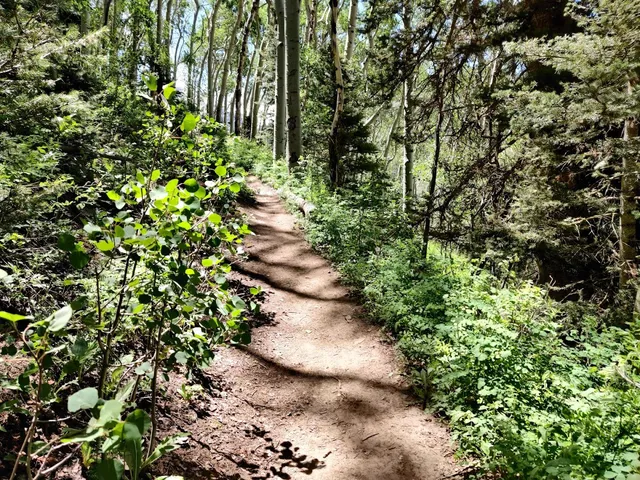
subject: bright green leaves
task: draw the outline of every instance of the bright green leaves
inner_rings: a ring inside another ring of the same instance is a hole
[[[169,101],[177,89],[173,86],[175,82],[171,82],[163,87],[163,96]]]
[[[157,91],[157,76],[152,73],[147,73],[142,77],[145,84],[150,91],[153,92]]]
[[[113,241],[109,240],[101,240],[97,242],[96,241],[95,245],[100,251],[104,252],[108,252],[112,251],[115,247],[115,243]]]
[[[68,411],[72,413],[85,409],[91,409],[96,406],[99,398],[97,388],[89,387],[81,390],[73,394],[68,398],[67,407]]]
[[[230,191],[234,193],[239,193],[241,189],[241,188],[240,184],[236,183],[232,183],[229,187]]]
[[[188,192],[193,193],[197,192],[200,187],[196,179],[190,178],[192,179],[189,179],[184,182],[185,188]]]
[[[221,223],[222,219],[222,218],[219,214],[215,213],[211,213],[208,217],[208,220],[215,225],[219,225]]]
[[[214,170],[216,174],[220,177],[222,177],[226,175],[227,171],[226,167],[222,165],[218,165]]]
[[[214,265],[214,260],[210,258],[203,258],[201,262],[203,267],[210,267]]]
[[[72,316],[73,312],[72,308],[70,306],[66,306],[61,309],[57,311],[51,316],[47,319],[48,321],[48,330],[52,332],[58,332],[62,330],[66,327]]]
[[[4,319],[9,321],[11,322],[15,322],[26,319],[30,319],[33,317],[29,317],[22,315],[9,313],[4,311],[0,311],[0,319]]]
[[[179,180],[177,179],[172,179],[166,184],[165,189],[169,194],[173,193],[177,188],[179,183]]]
[[[114,191],[110,191],[106,193],[109,199],[115,202],[115,201],[119,201],[121,199],[121,195]]]
[[[195,116],[189,112],[185,116],[180,126],[181,130],[186,133],[192,131],[196,126],[200,119],[200,116]]]
[[[155,182],[156,181],[160,178],[161,174],[160,170],[156,169],[151,173],[151,181]]]

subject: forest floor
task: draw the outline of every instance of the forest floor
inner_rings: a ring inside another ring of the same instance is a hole
[[[221,350],[203,382],[210,387],[188,402],[170,400],[178,391],[169,392],[161,425],[166,424],[165,434],[181,430],[192,432],[190,446],[175,452],[160,462],[161,473],[183,474],[187,478],[265,479],[269,478],[334,480],[353,479],[382,480],[443,479],[463,469],[453,461],[453,450],[448,432],[438,420],[424,413],[412,395],[402,374],[402,367],[391,341],[375,326],[364,319],[364,312],[328,262],[312,250],[274,190],[252,178],[250,184],[255,193],[255,201],[243,207],[255,235],[247,240],[248,261],[235,265],[231,279],[236,289],[262,286],[262,313],[253,329],[251,346],[244,348],[229,348]]]

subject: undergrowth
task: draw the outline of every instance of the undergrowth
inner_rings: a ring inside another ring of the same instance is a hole
[[[364,182],[358,190],[331,192],[313,177],[321,174],[310,169],[290,177],[285,162],[273,162],[270,153],[245,141],[234,141],[233,150],[240,163],[277,188],[295,193],[314,203],[317,209],[304,222],[308,240],[338,266],[346,280],[361,291],[371,314],[396,335],[400,349],[408,360],[416,391],[432,411],[446,414],[461,455],[472,455],[480,460],[479,476],[491,470],[503,478],[554,479],[640,479],[640,389],[638,385],[638,322],[625,329],[609,326],[606,312],[585,304],[554,302],[542,288],[526,281],[498,279],[463,254],[432,243],[426,259],[421,256],[419,239],[414,235],[392,191],[381,181]]]

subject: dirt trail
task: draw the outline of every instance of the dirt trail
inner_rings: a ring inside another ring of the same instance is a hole
[[[213,416],[187,428],[200,433],[199,443],[214,452],[205,462],[204,457],[184,459],[218,474],[208,478],[280,478],[324,480],[383,480],[440,479],[461,469],[453,461],[448,432],[438,421],[424,414],[409,394],[392,346],[385,342],[379,328],[361,319],[361,310],[328,262],[312,251],[295,225],[295,218],[287,212],[273,189],[253,179],[250,184],[256,193],[256,203],[244,208],[256,236],[247,240],[249,261],[237,266],[233,277],[246,286],[261,285],[266,293],[262,309],[269,321],[254,330],[252,343],[247,349],[224,349],[217,358],[213,370],[224,379],[228,393],[206,408],[215,410]],[[221,462],[235,467],[232,477]]]

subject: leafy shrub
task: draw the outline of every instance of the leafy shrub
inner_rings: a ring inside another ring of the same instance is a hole
[[[53,474],[46,462],[49,456],[66,447],[68,459],[80,450],[88,475],[104,479],[136,478],[163,454],[180,447],[187,437],[183,434],[157,440],[157,403],[162,390],[161,382],[175,369],[187,375],[212,363],[216,345],[249,343],[248,325],[243,321],[244,312],[258,307],[252,302],[248,305],[231,291],[225,275],[231,270],[224,253],[239,254],[243,237],[251,232],[235,211],[234,202],[244,182],[244,172],[229,161],[224,128],[209,120],[203,120],[170,104],[173,88],[170,84],[156,97],[157,107],[139,135],[139,144],[149,149],[151,170],[147,173],[115,170],[74,201],[83,228],[69,221],[55,242],[66,271],[76,270],[64,281],[80,294],[74,301],[48,316],[24,315],[10,311],[0,311],[1,355],[22,368],[0,371],[0,388],[11,393],[0,398],[0,413],[26,421],[29,426],[7,474],[13,480],[22,468],[30,479]],[[0,282],[10,286],[19,269],[0,270]],[[45,431],[37,426],[46,417],[53,426]],[[61,205],[57,204],[52,212],[58,213]]]
[[[637,325],[625,330],[604,324],[604,313],[589,305],[563,304],[550,300],[544,289],[527,282],[513,281],[506,285],[457,252],[448,252],[432,242],[427,259],[421,258],[419,238],[414,238],[405,216],[382,183],[376,190],[369,182],[358,192],[330,192],[304,177],[287,176],[286,165],[269,161],[256,164],[253,171],[278,187],[288,188],[314,202],[317,208],[304,224],[311,243],[335,262],[349,281],[361,288],[372,316],[383,322],[395,335],[413,373],[417,391],[432,410],[446,414],[462,453],[480,458],[484,471],[497,471],[503,478],[568,479],[640,479],[640,385],[633,374],[639,372]]]

